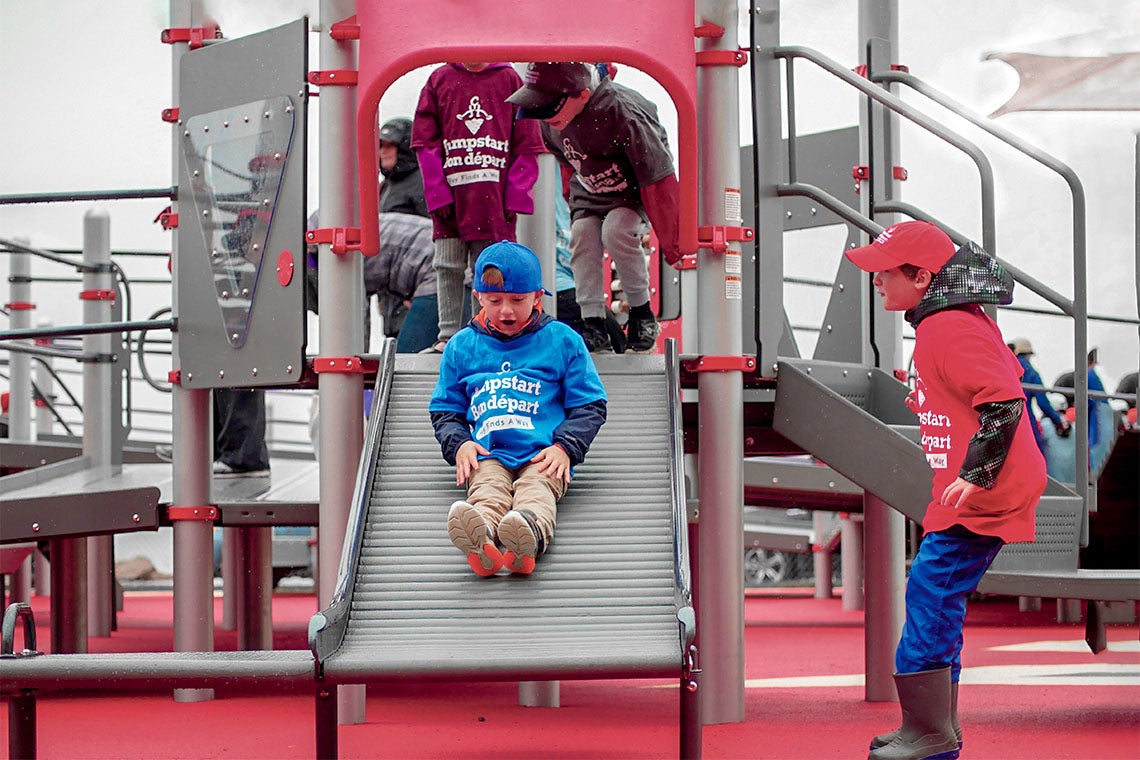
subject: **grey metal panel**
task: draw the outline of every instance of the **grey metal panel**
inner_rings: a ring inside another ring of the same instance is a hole
[[[978,591],[982,593],[1066,599],[1081,599],[1101,601],[1140,601],[1140,570],[1117,570],[1077,569],[1066,571],[1043,571],[1018,573],[988,572],[979,584]]]
[[[767,487],[837,494],[862,495],[862,488],[841,475],[828,466],[822,466],[809,460],[769,457],[745,458],[743,465],[744,481],[745,487],[763,488]]]
[[[531,577],[477,578],[447,538],[445,524],[449,503],[464,496],[454,483],[454,469],[443,461],[425,409],[438,375],[438,356],[397,355],[345,636],[339,649],[322,662],[326,679],[348,683],[399,677],[527,680],[676,675],[682,663],[674,571],[668,397],[662,357],[599,357],[597,363],[609,396],[609,416],[560,506],[556,538]]]
[[[1063,570],[1074,571],[1078,568],[1079,556],[1078,544],[1081,519],[1081,501],[1078,497],[1052,496],[1042,496],[1036,508],[1036,538],[1034,542],[1006,544],[992,563],[991,570],[997,573],[1053,571]]]
[[[244,689],[258,688],[263,689],[312,682],[315,676],[313,655],[307,650],[284,650],[280,651],[108,653],[54,654],[0,659],[3,676],[0,680],[5,693],[19,689],[62,689],[73,690],[191,688],[234,687]]]
[[[5,499],[0,505],[0,543],[6,543],[101,535],[146,530],[156,530],[159,525],[158,505],[159,489],[151,487],[91,493],[75,493],[63,496]]]
[[[873,371],[866,367],[817,362],[797,363],[780,362],[773,422],[774,430],[823,461],[835,470],[917,522],[921,522],[930,499],[932,474],[921,449],[902,435],[892,430],[865,410],[876,406],[874,399]]]
[[[256,284],[248,329],[239,348],[234,348],[227,336],[214,283],[215,276],[203,236],[186,161],[180,161],[178,251],[176,258],[177,317],[176,352],[183,388],[236,387],[294,384],[300,379],[305,345],[304,283],[305,247],[307,22],[303,19],[268,31],[190,51],[180,59],[180,126],[186,125],[190,119],[268,98],[286,98],[291,105],[292,137],[279,188],[272,202],[272,218]],[[275,269],[281,252],[291,252],[295,270],[288,284],[280,285]]]

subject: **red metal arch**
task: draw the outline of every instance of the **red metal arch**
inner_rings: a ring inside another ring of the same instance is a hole
[[[678,116],[678,143],[676,147],[680,188],[680,245],[683,253],[694,253],[697,248],[697,222],[696,62],[694,40],[694,8],[692,0],[647,3],[640,0],[393,0],[359,0],[357,18],[360,28],[357,124],[362,252],[371,256],[379,248],[376,137],[378,104],[383,94],[401,75],[418,67],[442,62],[582,60],[623,62],[652,76],[672,97]]]

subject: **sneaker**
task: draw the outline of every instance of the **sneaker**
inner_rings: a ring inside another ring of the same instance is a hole
[[[630,317],[626,325],[627,337],[626,350],[636,353],[650,353],[655,350],[657,338],[660,332],[660,328],[656,318],[651,315],[648,319]]]
[[[583,322],[582,336],[587,348],[590,353],[613,353],[613,345],[604,318],[585,318]]]
[[[498,536],[505,550],[502,556],[504,566],[514,573],[529,574],[533,572],[536,562],[536,558],[542,554],[545,548],[544,541],[533,514],[526,510],[513,510],[503,517],[498,526]]]
[[[268,467],[260,469],[242,469],[236,468],[220,460],[213,462],[212,473],[215,478],[257,477],[267,477],[271,474]]]
[[[154,454],[160,461],[169,463],[173,462],[173,446],[166,444],[156,444],[154,447]]]
[[[480,511],[468,502],[460,500],[453,503],[449,510],[447,520],[448,535],[454,546],[466,554],[468,563],[473,571],[482,578],[493,575],[502,567],[503,557],[495,543],[495,539],[490,526]]]

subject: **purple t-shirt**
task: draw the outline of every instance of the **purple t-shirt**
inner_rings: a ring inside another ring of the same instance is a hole
[[[515,240],[515,224],[507,222],[505,212],[533,213],[533,185],[538,173],[536,155],[544,151],[537,123],[532,120],[516,120],[516,107],[505,101],[523,82],[509,63],[495,63],[480,72],[471,72],[456,64],[446,64],[433,71],[420,94],[413,125],[411,144],[419,156],[428,208],[433,211],[454,202],[455,218],[444,221],[434,214],[433,238],[455,237],[465,240]]]
[[[570,184],[570,208],[575,219],[585,213],[603,215],[618,207],[625,207],[644,212],[640,190],[672,174],[674,169],[665,131],[659,121],[655,105],[635,91],[606,79],[598,85],[583,111],[563,130],[556,130],[543,122],[542,132],[545,143],[553,154],[574,169],[574,177]]]

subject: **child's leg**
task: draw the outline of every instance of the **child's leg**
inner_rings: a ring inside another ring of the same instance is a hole
[[[621,207],[612,210],[606,214],[601,230],[601,238],[602,244],[612,258],[627,301],[632,308],[649,303],[649,282],[644,250],[641,244],[642,237],[646,232],[646,226],[639,213],[629,208]]]
[[[526,574],[533,571],[535,559],[542,555],[554,537],[556,521],[557,501],[564,495],[566,488],[564,481],[549,477],[539,472],[540,464],[528,464],[520,470],[514,484],[514,508],[500,521],[498,529],[499,538],[505,550],[503,557],[504,564],[512,571]]]
[[[501,517],[511,507],[513,474],[495,459],[482,460],[469,480],[467,501],[454,501],[449,511],[447,521],[448,535],[453,544],[467,555],[468,563],[476,574],[486,577],[498,571],[502,565],[502,556],[496,545],[496,528]]]
[[[577,301],[584,319],[603,319],[606,311],[603,291],[604,283],[603,274],[602,218],[592,215],[585,215],[573,221],[571,228],[571,267],[574,275]]]
[[[1000,538],[977,535],[963,528],[955,527],[948,530],[927,534],[912,565],[906,588],[906,622],[896,653],[896,672],[913,673],[951,666],[951,680],[957,683],[961,667],[960,654],[967,598],[975,589],[1003,543]]]
[[[441,238],[434,241],[433,265],[436,272],[438,303],[438,339],[445,342],[459,330],[464,304],[464,277],[468,264],[468,255],[465,243],[458,238]]]

